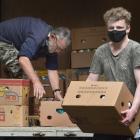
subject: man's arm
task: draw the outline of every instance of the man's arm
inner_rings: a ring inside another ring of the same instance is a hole
[[[99,74],[90,73],[87,79],[85,80],[88,81],[98,81],[99,77]]]
[[[44,88],[41,83],[39,79],[39,78],[35,72],[31,63],[31,62],[28,57],[22,56],[19,57],[19,62],[23,70],[28,77],[32,82],[34,91],[34,96],[35,96],[40,99],[43,95],[44,93],[45,95],[45,91]]]
[[[140,106],[140,68],[138,68],[134,70],[134,73],[136,81],[137,86],[136,89],[132,105],[131,109],[124,111],[122,111],[122,115],[125,116],[126,116],[121,122],[125,125],[127,126],[128,125],[132,122],[139,110]]]
[[[62,96],[61,95],[61,91],[60,91],[56,89],[60,89],[59,84],[59,78],[58,71],[56,70],[48,70],[48,74],[51,85],[53,91],[56,90],[54,93],[55,99],[58,100],[63,100]]]

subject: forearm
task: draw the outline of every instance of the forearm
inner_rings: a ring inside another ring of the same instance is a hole
[[[40,82],[40,81],[37,75],[34,70],[32,65],[29,59],[29,58],[22,56],[19,58],[19,61],[20,65],[25,73],[28,77],[33,83],[36,82]]]
[[[61,88],[59,86],[59,78],[58,71],[56,70],[48,70],[48,75],[51,85],[51,86],[53,90]]]
[[[90,73],[86,80],[87,81],[98,81],[99,75],[99,74]]]
[[[137,86],[134,97],[133,103],[131,108],[136,114],[139,110],[140,106],[140,82]]]
[[[34,96],[40,99],[41,98],[42,98],[45,93],[45,92],[44,88],[39,79],[39,78],[35,72],[31,63],[29,59],[30,58],[24,57],[20,57],[19,60],[19,62],[21,66],[25,73],[32,82],[33,86],[33,90]]]

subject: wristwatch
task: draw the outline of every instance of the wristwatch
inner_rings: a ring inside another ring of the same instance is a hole
[[[53,90],[53,94],[54,93],[58,91],[61,91],[60,87],[59,89],[57,89]]]

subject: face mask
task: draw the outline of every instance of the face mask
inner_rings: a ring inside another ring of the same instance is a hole
[[[112,31],[108,31],[108,35],[111,41],[114,42],[118,42],[122,41],[126,34],[126,30],[120,31],[114,30]]]

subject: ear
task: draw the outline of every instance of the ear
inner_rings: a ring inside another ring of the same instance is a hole
[[[54,40],[56,40],[56,35],[54,34],[50,34],[50,38]]]
[[[126,33],[128,34],[129,33],[131,28],[130,24],[128,25],[127,26]]]

